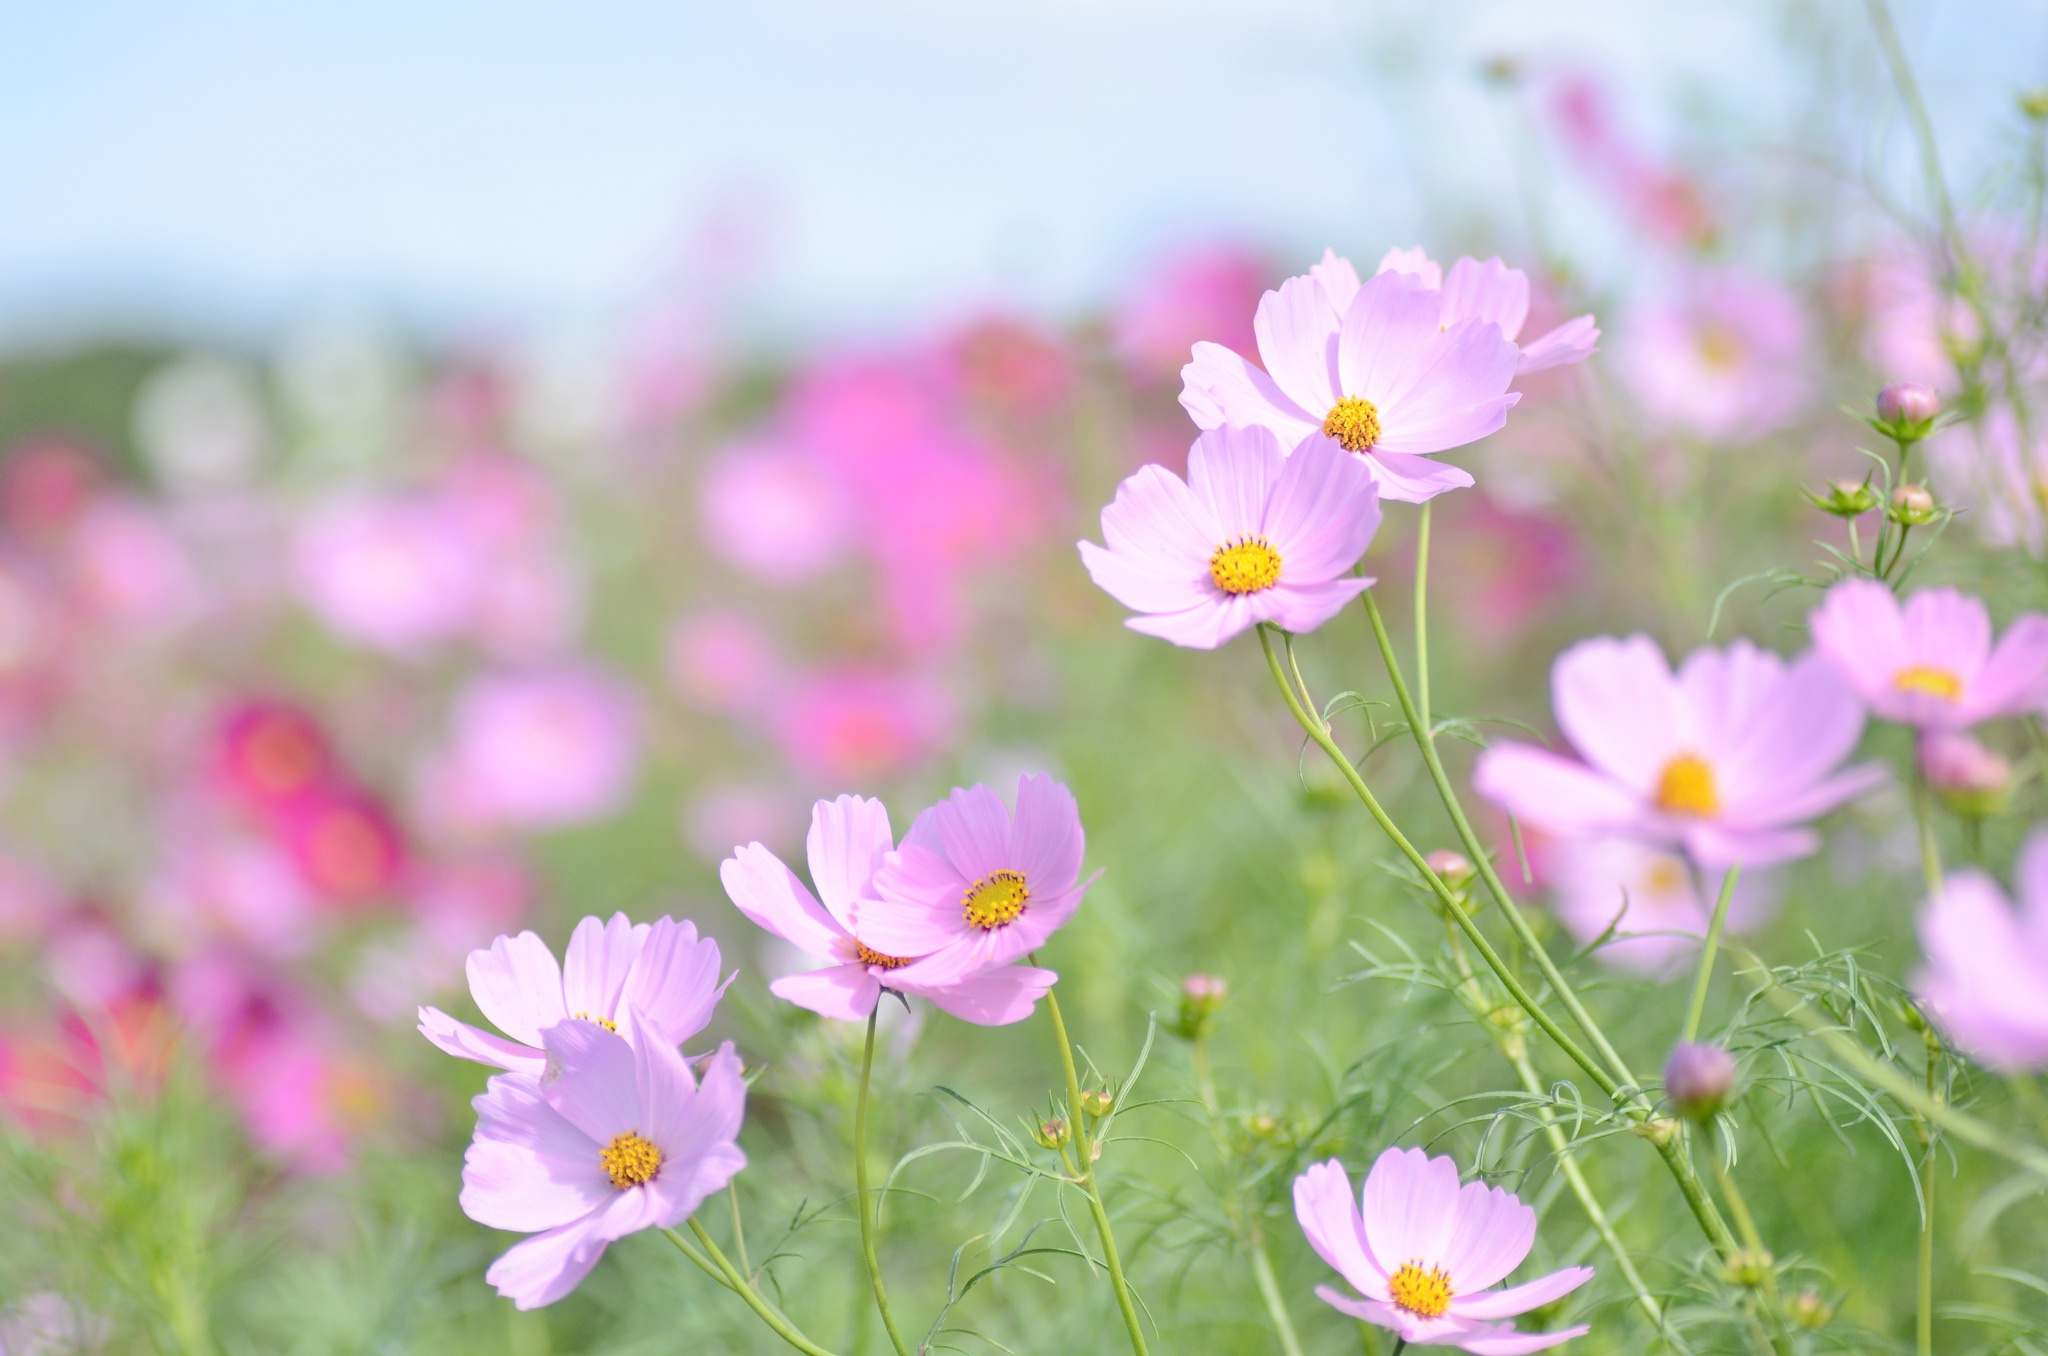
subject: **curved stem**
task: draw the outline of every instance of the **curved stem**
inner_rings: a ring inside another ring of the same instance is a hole
[[[1044,996],[1059,1048],[1068,1098],[1069,1124],[1076,1153],[1078,1182],[1088,1201],[1104,1253],[1104,1259],[1135,1356],[1150,1356],[1138,1313],[1123,1271],[1110,1221],[1099,1190],[1096,1166],[1096,1148],[1081,1104],[1079,1082],[1071,1046],[1055,994],[1049,989]]]
[[[687,1223],[710,1259],[727,1283],[756,1313],[766,1325],[792,1347],[808,1356],[834,1356],[831,1352],[811,1341],[771,1305],[748,1283],[719,1248],[698,1220],[693,1217]]]
[[[1691,1044],[1696,1040],[1706,1003],[1716,956],[1730,903],[1740,872],[1739,864],[1727,870],[1707,932],[1687,1016],[1680,1038],[1682,1044]]]
[[[730,1290],[734,1289],[733,1285],[717,1267],[673,1228],[662,1228],[660,1232],[665,1236],[691,1261],[722,1287]]]
[[[854,1157],[862,1250],[878,1311],[897,1356],[909,1356],[908,1348],[893,1319],[879,1265],[875,1241],[875,1212],[868,1185],[867,1144],[868,1107],[876,1028],[880,1004],[879,998],[868,1018],[856,1104]]]
[[[1433,501],[1426,501],[1419,507],[1414,596],[1414,631],[1417,666],[1416,696],[1420,722],[1419,728],[1427,739],[1433,740],[1426,600],[1431,530],[1431,511]]]

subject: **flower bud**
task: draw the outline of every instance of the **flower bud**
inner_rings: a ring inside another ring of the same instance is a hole
[[[1894,521],[1907,526],[1917,526],[1933,521],[1938,515],[1936,502],[1930,492],[1922,485],[1907,483],[1898,486],[1892,491],[1888,515]]]
[[[1675,1119],[1668,1117],[1658,1117],[1635,1124],[1631,1128],[1635,1134],[1660,1147],[1668,1143],[1678,1134],[1681,1123]]]
[[[1789,1313],[1795,1325],[1803,1329],[1816,1330],[1826,1326],[1832,1319],[1835,1307],[1816,1290],[1809,1288],[1803,1290],[1793,1297],[1788,1306]]]
[[[1034,1140],[1042,1147],[1048,1149],[1058,1149],[1068,1141],[1070,1134],[1068,1123],[1064,1118],[1052,1117],[1040,1123],[1033,1135]]]
[[[1998,814],[2010,805],[2015,784],[2014,768],[2008,759],[1986,748],[1970,734],[1928,732],[1919,739],[1917,758],[1922,776],[1944,805],[1960,817],[1976,819]]]
[[[2048,120],[2048,87],[2036,87],[2023,92],[2019,98],[2019,107],[2024,115],[2035,120]]]
[[[1100,1119],[1108,1115],[1115,1105],[1114,1095],[1106,1090],[1084,1090],[1079,1095],[1079,1103],[1082,1111],[1092,1119]]]
[[[1228,984],[1222,977],[1200,973],[1187,975],[1182,984],[1179,1011],[1173,1031],[1184,1039],[1193,1041],[1205,1038],[1216,1014],[1228,997]]]
[[[1743,1249],[1731,1255],[1725,1265],[1724,1274],[1729,1283],[1753,1289],[1760,1287],[1770,1278],[1774,1264],[1774,1258],[1767,1250],[1755,1249]]]
[[[1680,1044],[1673,1050],[1664,1071],[1666,1097],[1682,1115],[1699,1122],[1711,1120],[1729,1101],[1736,1087],[1737,1067],[1733,1056],[1718,1046],[1702,1044]]]
[[[1941,410],[1939,397],[1930,387],[1917,383],[1906,382],[1888,385],[1879,392],[1876,402],[1879,418],[1890,424],[1920,424],[1930,422]]]
[[[1823,493],[1806,492],[1806,496],[1813,505],[1825,512],[1845,518],[1857,517],[1877,507],[1880,501],[1878,495],[1866,481],[1843,479],[1832,482]]]
[[[1446,848],[1429,853],[1425,861],[1430,870],[1454,891],[1460,890],[1474,878],[1476,870],[1471,861],[1458,852]]]
[[[1280,1126],[1278,1119],[1268,1113],[1257,1113],[1246,1119],[1245,1126],[1249,1133],[1257,1140],[1270,1140],[1277,1136]]]

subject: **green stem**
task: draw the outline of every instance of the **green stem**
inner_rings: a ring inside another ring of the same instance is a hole
[[[1098,1186],[1094,1147],[1081,1103],[1079,1082],[1071,1046],[1055,994],[1048,989],[1045,998],[1059,1048],[1068,1098],[1068,1120],[1078,1163],[1076,1175],[1089,1204],[1104,1252],[1104,1259],[1135,1356],[1150,1356],[1137,1309],[1125,1278],[1110,1221]]]
[[[1711,1142],[1708,1149],[1717,1181],[1728,1203],[1744,1245],[1762,1272],[1760,1285],[1765,1298],[1766,1310],[1774,1320],[1767,1330],[1759,1320],[1758,1326],[1768,1351],[1783,1351],[1782,1345],[1773,1332],[1782,1313],[1774,1270],[1766,1261],[1770,1256],[1743,1195],[1726,1167],[1725,1156]]]
[[[1279,1339],[1284,1356],[1304,1356],[1264,1244],[1263,1233],[1254,1222],[1250,1251],[1253,1274]]]
[[[1707,999],[1715,960],[1730,903],[1741,869],[1739,864],[1729,868],[1725,876],[1706,936],[1687,1016],[1680,1039],[1682,1044],[1691,1044],[1696,1040]]]
[[[876,1028],[880,1005],[879,1000],[868,1018],[856,1104],[854,1158],[862,1250],[877,1308],[897,1356],[909,1356],[908,1347],[898,1330],[891,1312],[878,1260],[875,1242],[875,1213],[868,1186],[867,1143],[868,1107]]]
[[[1271,643],[1269,628],[1262,626],[1258,632],[1269,666],[1296,721],[1341,772],[1371,816],[1437,897],[1517,1005],[1619,1106],[1633,1106],[1643,1117],[1649,1114],[1647,1103],[1631,1080],[1627,1089],[1575,1042],[1525,988],[1476,923],[1462,901],[1429,866],[1424,857],[1393,822],[1354,766],[1320,720],[1310,715],[1290,687]],[[1711,1243],[1724,1256],[1734,1251],[1734,1240],[1675,1136],[1654,1143]],[[1533,953],[1547,963],[1547,956],[1531,933],[1526,940]],[[1476,865],[1487,861],[1482,849],[1472,848]],[[1405,687],[1397,687],[1408,710]],[[1520,921],[1511,905],[1505,912]]]
[[[731,1290],[735,1287],[718,1268],[673,1228],[664,1228],[660,1231],[691,1261],[722,1287]]]
[[[1421,729],[1427,739],[1433,740],[1426,600],[1431,528],[1432,501],[1425,501],[1420,505],[1415,573],[1414,631],[1417,660],[1416,697]]]
[[[1923,1161],[1921,1167],[1921,1225],[1918,1250],[1916,1335],[1918,1356],[1932,1356],[1934,1232],[1936,1140],[1933,1130],[1923,1118],[1920,1128],[1923,1145]],[[1930,1101],[1939,1101],[1936,1085],[1939,1048],[1929,1039],[1926,1090]]]
[[[1237,1186],[1233,1184],[1228,1210],[1235,1219],[1250,1257],[1254,1278],[1280,1342],[1284,1356],[1303,1356],[1298,1337],[1272,1268],[1259,1220]],[[1230,1144],[1222,1128],[1220,1102],[1216,1093],[1206,1035],[1192,1041],[1191,1052],[1198,1096],[1205,1110],[1220,1157],[1230,1159]]]
[[[729,1288],[733,1290],[749,1305],[768,1327],[792,1347],[810,1356],[834,1356],[830,1352],[810,1340],[756,1291],[736,1269],[697,1219],[692,1217],[687,1224],[712,1262],[723,1276]]]
[[[1956,216],[1940,161],[1938,138],[1905,51],[1884,0],[1866,0],[1873,27],[1913,127],[1925,177],[1938,211],[1944,244],[1950,253],[1952,266],[1960,266],[1962,245]]]
[[[753,1272],[748,1256],[743,1226],[742,1214],[737,1194],[736,1181],[728,1181],[727,1193],[734,1240],[740,1271],[752,1281]]]

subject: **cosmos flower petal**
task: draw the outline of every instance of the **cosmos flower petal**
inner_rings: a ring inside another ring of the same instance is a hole
[[[617,912],[606,922],[589,915],[581,920],[573,932],[565,954],[563,970],[563,992],[568,1015],[586,1014],[594,1018],[614,1019],[620,1012],[619,1000],[634,959],[646,935],[646,925],[634,926],[623,912]]]
[[[1405,393],[1398,384],[1402,374],[1414,366],[1418,352],[1435,347],[1440,339],[1440,296],[1415,275],[1387,270],[1364,283],[1345,312],[1338,342],[1342,395],[1366,399],[1376,405],[1383,430],[1396,415],[1391,403]],[[1505,389],[1505,382],[1489,394],[1496,395]]]
[[[1318,1298],[1348,1316],[1365,1321],[1378,1323],[1384,1326],[1394,1326],[1383,1316],[1390,1312],[1389,1306],[1383,1303],[1346,1296],[1335,1288],[1328,1285],[1318,1285],[1314,1292]]]
[[[1305,275],[1288,279],[1261,299],[1253,323],[1262,363],[1287,398],[1304,413],[1326,413],[1339,399],[1338,354],[1338,330],[1320,284]],[[1361,297],[1370,288],[1369,284],[1360,290]],[[1354,297],[1353,309],[1361,303]]]
[[[1045,773],[1019,777],[1010,859],[1016,870],[1022,871],[1034,895],[1041,898],[1070,891],[1078,878],[1085,853],[1085,835],[1072,791]]]
[[[720,981],[721,954],[715,940],[699,937],[694,923],[686,920],[679,922],[666,916],[649,925],[646,937],[634,958],[621,991],[621,1008],[637,1008],[647,1014],[660,1039],[673,1047],[702,1031],[710,1022],[716,1006],[733,977]]]
[[[2039,705],[2048,695],[2048,617],[2030,613],[2013,621],[1966,692],[1964,719],[1972,722],[2014,715]]]
[[[1553,704],[1558,725],[1575,750],[1591,764],[1641,796],[1653,792],[1664,767],[1675,754],[1687,750],[1695,739],[1691,714],[1659,647],[1640,633],[1624,639],[1596,637],[1581,641],[1561,653],[1552,666]]]
[[[1601,332],[1591,314],[1576,317],[1520,347],[1517,366],[1518,375],[1581,362],[1597,350]]]
[[[512,1247],[492,1264],[484,1277],[502,1296],[513,1300],[517,1309],[526,1310],[551,1304],[572,1292],[602,1257],[608,1243],[596,1230],[593,1215],[533,1236]]]
[[[1470,487],[1475,483],[1473,477],[1461,468],[1423,456],[1386,452],[1377,449],[1361,455],[1373,470],[1381,499],[1407,503],[1422,503],[1448,491]]]
[[[1308,269],[1309,276],[1320,285],[1333,314],[1342,317],[1360,286],[1360,277],[1351,261],[1335,254],[1334,250],[1326,247],[1322,260]]]
[[[1533,1244],[1536,1228],[1535,1211],[1504,1190],[1478,1181],[1464,1185],[1459,1195],[1454,1233],[1440,1260],[1456,1293],[1476,1292],[1498,1283],[1520,1264]]]
[[[455,1019],[431,1006],[418,1008],[418,1030],[445,1053],[503,1069],[538,1076],[545,1068],[547,1056],[539,1049],[503,1039]]]
[[[630,1127],[655,1144],[668,1159],[683,1153],[697,1094],[696,1081],[679,1050],[662,1039],[651,1019],[635,1007],[622,1014],[621,1033],[632,1047],[637,1110]]]
[[[1453,1343],[1474,1356],[1519,1356],[1550,1348],[1584,1335],[1591,1330],[1589,1326],[1583,1324],[1572,1328],[1548,1333],[1518,1333],[1506,1326],[1490,1331],[1482,1331],[1459,1337]]]
[[[721,864],[720,878],[729,898],[746,917],[765,930],[818,959],[838,959],[838,951],[847,934],[784,863],[758,841],[741,848]]]
[[[1519,335],[1528,314],[1530,291],[1526,273],[1507,267],[1499,257],[1479,261],[1468,257],[1459,259],[1450,269],[1442,286],[1444,325],[1470,318],[1494,323],[1506,340],[1513,341]]]
[[[880,996],[881,984],[873,978],[867,964],[850,963],[783,977],[772,982],[768,988],[775,996],[831,1020],[862,1021],[873,1011]]]
[[[1128,608],[1141,613],[1170,614],[1211,605],[1220,591],[1214,588],[1205,561],[1196,567],[1177,569],[1160,562],[1109,550],[1085,539],[1077,544],[1084,564],[1093,583]]]
[[[1418,345],[1407,357],[1406,364],[1386,376],[1380,445],[1391,451],[1423,453],[1457,446],[1493,431],[1520,397],[1507,389],[1513,380],[1517,350],[1490,321],[1462,320]]]
[[[1325,583],[1278,586],[1261,596],[1268,619],[1288,632],[1298,635],[1312,632],[1335,616],[1376,581],[1370,577],[1334,579]]]
[[[1162,574],[1183,574],[1193,577],[1207,576],[1208,561],[1219,543],[1230,534],[1216,518],[1207,503],[1194,493],[1186,483],[1161,466],[1146,465],[1125,479],[1101,516],[1104,540],[1111,553],[1143,563]],[[1191,463],[1197,449],[1216,434],[1204,434],[1190,449]]]
[[[539,1084],[548,1104],[600,1146],[607,1144],[617,1135],[637,1129],[643,1121],[639,1071],[633,1048],[624,1037],[591,1022],[571,1018],[548,1029],[542,1036],[549,1056],[549,1070]]]
[[[1143,614],[1125,619],[1127,629],[1164,639],[1183,648],[1205,649],[1218,648],[1260,621],[1260,612],[1250,598],[1223,595],[1181,611]]]
[[[1406,248],[1393,247],[1384,255],[1375,269],[1375,273],[1399,272],[1418,276],[1429,289],[1440,291],[1444,283],[1444,272],[1441,265],[1432,259],[1422,246]]]
[[[1483,751],[1474,768],[1473,784],[1478,793],[1524,821],[1564,834],[1597,834],[1627,827],[1641,819],[1641,802],[1619,783],[1570,759],[1530,745],[1505,742]]]
[[[1373,1299],[1386,1300],[1385,1272],[1367,1245],[1358,1204],[1342,1162],[1334,1158],[1310,1167],[1294,1180],[1293,1195],[1296,1219],[1315,1252],[1361,1293]]]
[[[948,1014],[975,1024],[993,1026],[1010,1024],[1025,1019],[1058,978],[1055,971],[1015,964],[998,967],[949,985],[921,988],[917,992]]]
[[[1269,497],[1287,462],[1287,452],[1270,429],[1258,426],[1242,427],[1228,426],[1201,434],[1190,450],[1188,486],[1196,500],[1208,509],[1219,533],[1209,546],[1211,552],[1224,541],[1260,532],[1264,525]]]
[[[887,859],[876,879],[878,901],[862,908],[862,942],[882,954],[903,957],[925,956],[959,940],[969,931],[964,915],[964,898],[969,884],[942,854],[906,840],[904,845]]]
[[[533,1078],[518,1075],[494,1077],[473,1103],[479,1118],[475,1137],[465,1156],[460,1201],[466,1215],[490,1227],[526,1232],[556,1228],[604,1204],[615,1191],[599,1161],[600,1146],[547,1103]]]
[[[1284,393],[1267,372],[1222,345],[1200,341],[1193,346],[1193,360],[1182,368],[1183,389],[1180,402],[1198,428],[1211,429],[1227,424],[1265,426],[1273,429],[1289,447],[1321,426],[1327,411],[1306,412]]]
[[[1551,1303],[1583,1285],[1593,1277],[1594,1271],[1589,1267],[1570,1267],[1552,1273],[1539,1279],[1506,1289],[1459,1295],[1452,1301],[1451,1314],[1456,1317],[1480,1320],[1506,1319]]]
[[[1371,463],[1348,453],[1335,440],[1318,435],[1305,440],[1288,458],[1262,509],[1256,527],[1283,556],[1282,583],[1299,585],[1325,583],[1349,571],[1366,551],[1382,518]]]
[[[1760,797],[1739,807],[1731,807],[1720,822],[1732,830],[1769,827],[1819,817],[1889,781],[1890,773],[1885,765],[1875,762],[1858,765],[1807,785],[1788,780],[1786,790],[1779,794]]]
[[[553,954],[535,932],[525,931],[513,937],[498,937],[489,949],[471,952],[466,967],[472,995],[485,1017],[514,1040],[539,1048],[542,1031],[565,1018],[562,972]]]
[[[1819,837],[1813,830],[1804,828],[1744,828],[1707,822],[1685,824],[1680,833],[1680,839],[1689,855],[1701,868],[1718,871],[1737,865],[1756,867],[1808,856],[1818,849]]]
[[[1445,1256],[1453,1233],[1461,1185],[1455,1161],[1446,1156],[1432,1158],[1420,1148],[1405,1150],[1395,1147],[1383,1152],[1366,1175],[1361,1210],[1364,1233],[1373,1258],[1421,1259],[1434,1264]]]
[[[871,895],[870,884],[885,855],[895,847],[887,807],[879,800],[843,795],[832,801],[819,800],[814,806],[807,841],[807,861],[819,901],[843,929],[852,931],[858,901]]]
[[[1013,817],[1010,809],[993,789],[978,783],[973,788],[956,788],[949,797],[932,808],[932,823],[938,834],[948,862],[970,885],[1002,870],[1018,870],[1019,864],[1013,852]]]

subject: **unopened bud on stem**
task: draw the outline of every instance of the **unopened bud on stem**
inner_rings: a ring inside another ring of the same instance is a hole
[[[1962,818],[1983,818],[2000,813],[2010,805],[2015,783],[2014,769],[2011,762],[1967,734],[1930,732],[1922,735],[1918,747],[1918,762],[1923,777],[1945,807]]]
[[[1704,1123],[1719,1113],[1731,1098],[1737,1082],[1737,1067],[1733,1056],[1718,1046],[1702,1044],[1680,1044],[1673,1051],[1664,1070],[1666,1096],[1676,1110],[1690,1119]]]
[[[1823,493],[1805,492],[1809,502],[1823,511],[1844,518],[1855,518],[1877,507],[1880,502],[1879,496],[1866,481],[1843,479],[1832,482]]]
[[[1187,975],[1182,984],[1179,1011],[1173,1031],[1184,1039],[1192,1041],[1206,1038],[1216,1013],[1228,998],[1229,986],[1223,978],[1201,973]]]
[[[1888,515],[1893,521],[1906,526],[1918,526],[1932,521],[1939,515],[1936,501],[1924,486],[1907,482],[1896,487],[1891,493]]]

